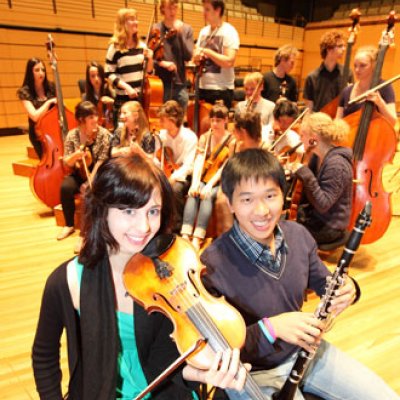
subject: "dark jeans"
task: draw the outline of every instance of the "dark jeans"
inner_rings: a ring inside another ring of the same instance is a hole
[[[230,109],[232,105],[233,95],[233,89],[216,90],[204,89],[199,89],[199,98],[200,100],[204,100],[208,103],[214,104],[217,100],[222,100],[224,101],[224,105],[228,108],[228,111]]]
[[[75,202],[75,194],[79,193],[80,187],[85,181],[78,175],[73,174],[65,176],[61,186],[61,202],[64,216],[65,220],[66,226],[70,227],[74,227]]]
[[[179,181],[175,182],[172,186],[176,202],[175,201],[176,210],[175,221],[174,230],[173,228],[174,233],[180,234],[181,229],[183,220],[183,214],[186,196],[188,192],[191,183],[187,180],[183,182]]]

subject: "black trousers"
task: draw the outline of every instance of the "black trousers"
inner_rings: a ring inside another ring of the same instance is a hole
[[[61,187],[61,202],[64,216],[65,220],[66,226],[70,227],[74,227],[75,202],[75,195],[80,192],[80,187],[84,182],[83,178],[76,174],[72,174],[64,177]]]
[[[224,101],[224,105],[228,108],[228,110],[232,107],[233,93],[233,89],[214,90],[206,89],[199,89],[199,99],[202,100],[207,101],[205,102],[213,104],[218,100],[222,100]]]

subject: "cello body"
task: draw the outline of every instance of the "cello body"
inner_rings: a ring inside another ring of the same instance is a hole
[[[382,237],[386,231],[390,223],[392,213],[391,210],[391,193],[386,192],[383,185],[382,178],[383,169],[387,163],[392,163],[395,153],[396,143],[396,137],[394,128],[385,118],[376,111],[372,114],[365,145],[365,150],[362,159],[354,161],[354,181],[352,210],[349,223],[349,227],[353,226],[366,201],[372,202],[372,221],[371,225],[372,229],[367,230],[362,240],[364,244],[372,243]],[[351,135],[350,139],[354,142],[359,120],[361,116],[361,109],[357,112],[349,115],[344,118],[351,126]]]
[[[36,131],[39,137],[43,147],[43,156],[34,173],[30,179],[30,186],[32,191],[36,197],[49,207],[53,208],[60,203],[60,187],[65,174],[62,158],[63,156],[63,140],[58,118],[59,112],[56,105],[44,115],[38,122],[36,126]],[[73,113],[66,109],[65,110],[66,117],[68,124],[71,128],[76,126],[76,122]]]
[[[159,125],[157,113],[159,108],[163,105],[163,96],[164,90],[162,80],[158,76],[146,74],[144,79],[143,98],[142,105],[145,113],[148,119],[149,123],[150,130],[154,129],[159,130],[160,126]]]

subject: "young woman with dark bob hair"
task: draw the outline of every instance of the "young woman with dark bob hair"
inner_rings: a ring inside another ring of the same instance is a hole
[[[169,336],[172,330],[172,323],[161,313],[149,314],[129,296],[123,283],[123,272],[126,264],[131,257],[142,250],[156,234],[169,232],[173,217],[173,194],[167,178],[151,160],[139,153],[111,158],[100,166],[92,184],[92,189],[87,189],[84,202],[83,246],[79,256],[62,264],[49,277],[45,287],[32,355],[36,385],[41,399],[61,399],[61,376],[59,355],[60,339],[64,328],[67,336],[69,370],[68,399],[102,400],[134,398],[160,373],[178,357],[177,349]],[[174,373],[171,379],[166,380],[151,393],[151,399],[191,399],[195,385],[184,380],[203,382],[216,386],[242,388],[245,378],[244,369],[239,367],[239,350],[216,355],[209,370],[200,370],[188,365]]]

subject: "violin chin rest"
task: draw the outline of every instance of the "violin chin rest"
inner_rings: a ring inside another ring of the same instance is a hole
[[[141,253],[144,255],[151,258],[155,258],[166,252],[173,244],[176,238],[176,234],[161,234],[154,237],[146,246]]]

